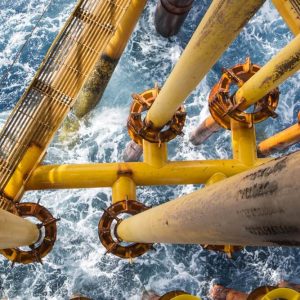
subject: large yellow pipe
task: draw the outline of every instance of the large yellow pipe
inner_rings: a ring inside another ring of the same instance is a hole
[[[300,35],[298,35],[285,47],[278,53],[240,88],[238,90],[235,97],[237,102],[243,102],[239,108],[241,110],[245,110],[275,88],[300,69]],[[218,125],[214,125],[215,121],[214,122],[210,116],[191,134],[191,141],[196,145],[200,144],[210,136],[210,135],[218,130]],[[205,130],[205,124],[208,123],[210,127],[208,128],[216,128],[216,130]]]
[[[39,231],[36,225],[27,220],[1,209],[0,210],[0,249],[5,249],[14,248],[22,246],[28,246],[33,244],[38,241],[39,235]]]
[[[270,154],[274,151],[279,151],[284,149],[296,143],[300,142],[300,124],[298,123],[276,134],[261,142],[258,146],[258,152],[263,155],[265,156]]]
[[[90,73],[79,93],[76,101],[73,107],[73,111],[76,116],[80,118],[84,116],[98,104],[103,94],[123,52],[132,33],[146,4],[147,0],[131,0],[113,35],[104,51],[101,54],[93,69]],[[69,118],[65,126],[66,130],[73,121]],[[112,13],[112,17],[114,17],[113,12]]]
[[[120,176],[129,176],[138,186],[153,185],[168,185],[191,184],[199,184],[204,183],[215,173],[220,172],[229,177],[244,171],[249,167],[235,160],[205,160],[199,161],[169,162],[158,168],[146,163],[137,162],[125,163],[86,164],[62,165],[44,165],[36,168],[26,185],[26,190],[50,189],[108,187],[112,186]],[[263,163],[259,159],[256,163]]]
[[[174,68],[161,90],[153,105],[148,112],[146,120],[152,122],[155,127],[160,128],[164,126],[173,116],[177,109],[213,66],[235,38],[248,21],[263,4],[265,0],[249,0],[245,1],[235,0],[214,0],[208,10]]]
[[[123,220],[117,228],[117,234],[123,241],[132,242],[151,243],[155,242],[188,244],[237,245],[267,246],[278,245],[300,246],[300,203],[299,199],[300,191],[300,180],[294,180],[300,177],[300,151],[279,159],[273,160],[259,167],[224,180],[177,199],[158,206]]]
[[[272,0],[273,3],[276,8],[294,35],[296,35],[300,33],[300,20],[299,15],[300,11],[299,0]]]
[[[244,110],[256,102],[295,73],[300,69],[300,35],[298,35],[286,46],[278,53],[265,65],[247,81],[245,83],[236,93],[235,98],[238,103],[243,102],[238,109]]]

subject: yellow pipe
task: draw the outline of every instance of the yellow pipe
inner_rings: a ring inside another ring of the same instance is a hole
[[[0,249],[5,249],[14,248],[22,246],[28,246],[33,244],[38,241],[39,235],[39,231],[36,225],[27,220],[24,219],[18,216],[1,209],[0,210]]]
[[[255,127],[249,128],[248,125],[237,121],[233,119],[231,119],[232,146],[233,158],[248,166],[254,165],[257,158],[256,138],[255,133]]]
[[[155,127],[162,128],[173,116],[180,105],[204,77],[236,37],[247,22],[263,4],[265,0],[231,1],[233,0],[214,0],[208,10],[181,56],[161,90],[153,105],[148,112],[146,117],[146,121],[151,121]]]
[[[271,152],[275,151],[279,151],[284,149],[296,143],[300,142],[300,124],[298,123],[276,134],[261,142],[258,146],[258,152],[263,155],[265,156],[270,154]]]
[[[285,157],[273,160],[259,167],[234,176],[189,194],[123,220],[117,228],[117,234],[123,240],[128,242],[157,243],[205,244],[216,245],[267,246],[282,245],[295,246],[300,244],[300,220],[299,216],[300,206],[299,196],[300,192],[300,180],[290,180],[299,177],[300,171],[300,150]]]
[[[144,162],[152,166],[152,167],[159,168],[163,167],[167,162],[167,144],[165,143],[160,144],[160,145],[156,143],[151,143],[145,140],[143,140],[143,152]]]
[[[285,22],[288,26],[295,36],[300,33],[300,27],[299,8],[299,1],[297,0],[272,0],[273,3]],[[295,6],[295,2],[298,2],[296,4]]]
[[[131,35],[140,16],[146,4],[147,0],[131,0],[126,12],[120,22],[118,26],[116,31],[110,41],[103,54],[110,58],[115,60],[119,59],[123,52]]]
[[[10,179],[4,189],[4,195],[8,198],[17,201],[24,191],[24,184],[33,169],[38,163],[37,163],[41,157],[43,153],[42,149],[35,145],[31,145],[26,152],[23,157]]]
[[[206,183],[206,186],[213,184],[227,178],[228,177],[224,174],[220,172],[216,172],[218,173],[213,174],[208,180]]]
[[[286,46],[278,53],[265,65],[247,81],[245,83],[236,93],[235,98],[237,103],[244,102],[239,106],[239,110],[244,110],[256,102],[280,84],[299,70],[300,66],[300,35],[298,35]]]
[[[114,71],[132,33],[145,6],[147,0],[131,0],[127,8],[107,46],[95,64],[79,93],[76,101],[73,107],[73,112],[78,118],[82,118],[98,104]],[[78,124],[70,118],[67,119],[63,127],[65,131],[75,130],[78,128]]]
[[[36,168],[26,185],[26,190],[51,189],[78,188],[111,187],[121,174],[130,176],[137,186],[154,185],[167,185],[190,184],[197,184],[204,183],[215,173],[220,172],[229,177],[244,171],[250,168],[235,160],[204,160],[200,161],[169,162],[160,168],[153,167],[147,163],[138,162],[122,163],[87,164],[61,165],[43,165]],[[263,162],[264,160],[257,160]]]
[[[180,295],[173,298],[170,300],[201,300],[201,298],[191,295],[183,294],[185,295]]]
[[[112,202],[113,204],[120,201],[125,200],[136,200],[136,185],[134,181],[128,176],[120,176],[114,183],[112,187]]]

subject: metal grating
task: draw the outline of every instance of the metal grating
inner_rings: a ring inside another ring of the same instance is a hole
[[[78,4],[62,30],[54,42],[31,84],[19,101],[7,121],[0,134],[0,189],[2,193],[13,173],[30,145],[34,144],[45,150],[73,104],[79,91],[100,55],[108,44],[116,29],[124,13],[130,4],[130,0],[81,0]]]

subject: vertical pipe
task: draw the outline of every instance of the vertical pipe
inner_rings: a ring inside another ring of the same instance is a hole
[[[192,132],[190,136],[190,140],[193,145],[200,145],[214,133],[219,131],[222,127],[211,117],[213,116],[209,116]]]
[[[288,26],[295,36],[300,33],[300,17],[299,19],[300,13],[300,5],[299,0],[272,0],[273,3],[285,22]]]
[[[15,248],[22,246],[28,246],[33,244],[38,241],[39,235],[39,231],[36,225],[27,220],[23,218],[8,212],[0,209],[0,249],[4,249]]]
[[[146,4],[147,0],[132,0],[127,9],[107,47],[101,55],[83,86],[73,107],[74,114],[79,118],[81,118],[94,108],[99,102],[114,71],[131,35],[140,16]]]
[[[253,126],[249,129],[248,125],[237,121],[233,119],[231,119],[232,146],[233,158],[243,163],[248,166],[254,165],[257,158],[256,136],[255,135],[255,127]]]
[[[114,183],[112,187],[112,202],[113,204],[120,201],[125,200],[136,200],[136,185],[134,181],[128,176],[120,176]]]
[[[165,37],[169,37],[177,34],[178,33],[192,6],[194,0],[158,0],[158,2],[155,13],[155,26],[158,33]]]
[[[163,143],[160,145],[156,143],[151,143],[145,140],[143,140],[143,146],[144,154],[143,152],[144,158],[144,162],[156,168],[160,168],[164,166],[167,162],[167,144]]]
[[[117,233],[123,241],[151,243],[155,242],[190,244],[234,245],[265,246],[284,245],[293,246],[300,246],[300,220],[299,216],[300,208],[299,196],[300,192],[300,181],[292,178],[299,178],[300,170],[300,151],[281,158],[273,160],[258,167],[219,182],[205,188],[153,208],[122,221],[117,228]]]
[[[143,153],[143,148],[132,140],[126,145],[123,155],[123,158],[125,162],[135,162],[139,161],[140,158]]]
[[[265,65],[247,81],[240,87],[236,93],[235,98],[237,103],[243,102],[239,107],[240,110],[244,110],[255,103],[266,95],[283,82],[289,77],[296,73],[300,68],[300,35],[298,35],[278,53]]]
[[[245,110],[274,89],[288,78],[297,72],[300,68],[300,35],[298,35],[286,46],[278,53],[264,66],[239,88],[235,96],[236,102],[243,102],[238,109]],[[201,128],[205,128],[205,123],[209,121],[209,128],[218,128],[212,123],[217,123],[209,117],[200,126],[200,128],[195,130],[200,132],[199,141],[203,142],[207,138],[214,132],[211,131],[206,134],[202,132]],[[193,133],[192,135],[193,139],[196,140]]]
[[[161,128],[172,118],[178,108],[191,92],[198,84],[217,61],[222,54],[236,37],[243,27],[261,6],[265,0],[251,0],[245,1],[233,0],[214,0],[208,10],[184,51],[161,90],[158,96],[148,112],[146,118],[147,122],[152,122],[154,127]]]

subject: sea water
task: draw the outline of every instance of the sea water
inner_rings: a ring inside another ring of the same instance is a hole
[[[300,281],[300,250],[293,248],[261,248],[247,247],[230,259],[224,254],[205,251],[198,245],[155,245],[156,252],[150,252],[130,263],[109,254],[104,256],[105,250],[98,239],[97,226],[103,210],[111,204],[111,189],[94,189],[46,191],[30,192],[24,196],[23,201],[38,201],[52,212],[54,216],[59,217],[57,241],[52,252],[44,259],[44,264],[15,265],[13,269],[6,259],[0,257],[0,296],[12,299],[66,299],[74,293],[80,293],[94,299],[106,300],[139,299],[143,291],[151,289],[161,294],[174,289],[181,289],[204,298],[213,284],[218,283],[247,292],[259,286],[276,284],[280,279]],[[86,120],[81,121],[79,131],[63,142],[57,136],[49,147],[44,163],[59,164],[63,163],[114,162],[121,161],[124,147],[129,140],[126,128],[126,121],[132,93],[137,93],[153,87],[155,83],[162,85],[178,59],[211,2],[207,0],[196,0],[179,34],[175,37],[166,39],[156,34],[153,22],[156,1],[149,0],[146,8],[115,71],[101,102]],[[291,33],[269,0],[242,31],[236,40],[192,93],[185,103],[188,115],[183,137],[177,138],[169,144],[169,159],[174,160],[226,158],[231,156],[230,131],[220,131],[201,146],[195,147],[189,141],[188,136],[195,126],[208,116],[207,97],[212,86],[218,81],[223,67],[230,67],[237,63],[244,62],[249,55],[253,63],[263,65],[293,38]],[[0,91],[0,121],[2,125],[34,75],[48,48],[75,5],[75,0],[53,0],[26,47],[11,69],[11,64],[50,0],[0,0],[0,76],[9,71]],[[280,86],[280,103],[277,111],[279,115],[276,120],[270,119],[257,126],[258,142],[295,123],[297,113],[300,109],[300,94],[298,90],[300,75],[296,74]],[[138,199],[147,205],[157,205],[195,190],[200,186],[146,187],[137,188]],[[292,146],[289,151],[297,150],[297,146]]]

